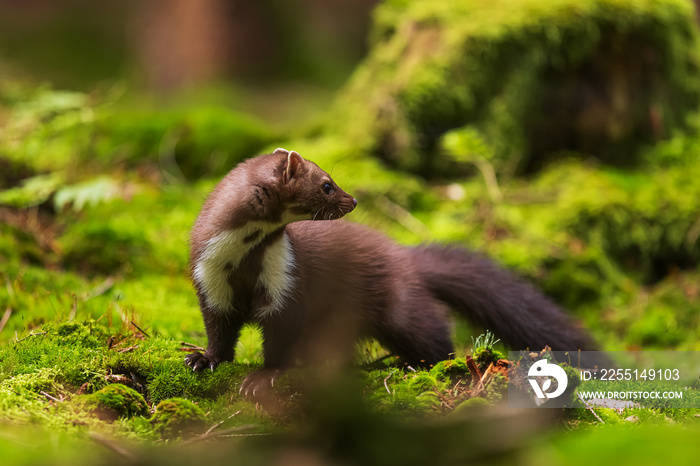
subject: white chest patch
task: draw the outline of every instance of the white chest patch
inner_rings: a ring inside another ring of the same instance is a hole
[[[241,228],[223,232],[208,241],[203,254],[195,264],[193,277],[202,288],[209,307],[214,311],[225,312],[232,310],[233,291],[229,283],[229,272],[236,268],[248,252],[260,243],[265,236],[281,226],[260,222],[250,222]],[[280,240],[270,245],[264,253],[261,273],[258,280],[259,284],[265,287],[270,297],[270,304],[259,311],[257,315],[261,316],[280,308],[293,285],[291,270],[294,265],[294,257],[286,233]],[[253,235],[257,231],[261,232],[251,241],[245,243],[244,239]]]
[[[244,244],[244,238],[256,230],[255,226],[250,223],[241,228],[223,232],[208,241],[204,252],[197,262],[194,268],[193,277],[202,288],[208,305],[215,311],[226,311],[231,310],[233,293],[228,281],[229,267],[235,267],[255,243]]]
[[[270,298],[270,303],[266,306],[257,310],[257,316],[262,317],[280,311],[284,306],[292,291],[295,284],[295,276],[293,272],[295,265],[295,259],[291,245],[288,237],[285,232],[281,238],[272,244],[265,250],[262,262],[262,271],[257,282],[265,288]]]

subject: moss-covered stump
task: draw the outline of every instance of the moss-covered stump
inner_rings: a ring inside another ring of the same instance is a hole
[[[86,395],[82,395],[76,398],[76,403],[84,407],[99,418],[106,421],[114,421],[121,417],[145,416],[149,412],[148,407],[142,395],[130,388],[120,384],[111,384],[92,394]]]
[[[155,413],[151,420],[151,424],[154,430],[165,438],[175,438],[180,437],[188,433],[194,432],[203,427],[205,423],[205,414],[199,407],[189,400],[182,398],[171,398],[161,402],[157,405]]]
[[[472,129],[485,144],[467,150],[492,159],[497,169],[522,172],[537,169],[556,151],[569,150],[592,154],[609,163],[624,165],[634,164],[640,144],[665,137],[673,128],[682,127],[688,112],[697,108],[700,92],[698,69],[698,37],[692,2],[681,0],[506,0],[482,1],[420,0],[414,1],[388,0],[376,9],[372,50],[341,95],[334,117],[325,124],[325,133],[342,135],[349,147],[376,154],[396,166],[429,176],[464,173],[469,164],[460,169],[455,156],[452,160],[442,146],[445,133],[456,128]]]

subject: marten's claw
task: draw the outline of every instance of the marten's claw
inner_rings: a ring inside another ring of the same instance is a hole
[[[201,372],[204,368],[209,367],[212,372],[220,362],[206,355],[199,352],[194,352],[185,357],[185,362],[188,366],[192,368],[194,372]]]
[[[251,398],[265,397],[271,390],[274,385],[274,382],[281,373],[282,375],[282,370],[276,369],[263,369],[251,373],[245,378],[239,390],[239,394]]]

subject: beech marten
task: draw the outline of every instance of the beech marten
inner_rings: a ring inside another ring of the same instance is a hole
[[[190,267],[208,337],[208,349],[203,353],[193,352],[184,359],[194,370],[213,369],[221,362],[234,360],[234,347],[245,322],[259,322],[263,334],[264,368],[248,375],[240,390],[247,394],[268,387],[280,372],[294,363],[295,358],[349,358],[357,336],[372,336],[410,365],[427,366],[450,357],[453,352],[446,308],[457,310],[473,322],[492,331],[512,348],[540,350],[547,345],[556,350],[592,350],[593,342],[560,308],[532,287],[480,255],[455,246],[428,245],[408,248],[363,225],[337,220],[355,209],[358,201],[338,187],[326,172],[294,151],[278,149],[273,153],[256,157],[237,165],[208,196],[191,232]]]

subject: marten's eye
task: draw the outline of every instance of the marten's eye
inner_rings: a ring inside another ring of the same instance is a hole
[[[333,190],[333,188],[331,184],[326,182],[326,183],[323,184],[322,188],[325,194],[330,194]]]

